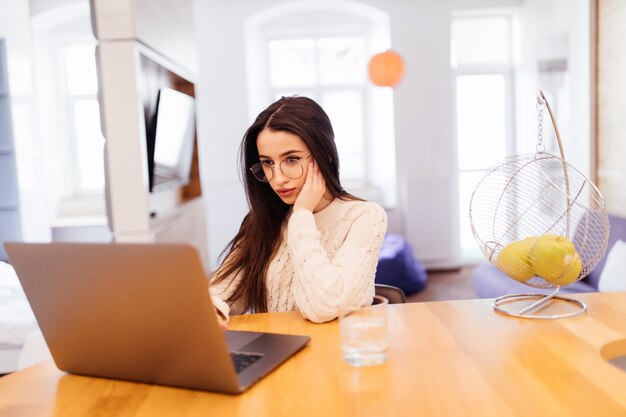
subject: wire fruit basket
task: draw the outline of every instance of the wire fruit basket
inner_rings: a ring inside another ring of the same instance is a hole
[[[493,167],[481,180],[472,194],[470,205],[470,222],[475,239],[485,257],[509,277],[530,287],[553,290],[549,295],[533,293],[504,295],[494,300],[493,309],[509,316],[531,318],[558,318],[576,316],[586,311],[587,306],[578,300],[558,295],[560,288],[582,279],[593,269],[603,256],[608,242],[609,225],[603,197],[597,187],[579,171],[566,161],[558,128],[551,107],[540,89],[537,94],[539,121],[537,152],[509,157]],[[560,157],[546,152],[542,143],[543,113],[544,108],[548,109],[559,146]],[[575,307],[564,314],[543,314],[539,312],[556,299]],[[513,303],[518,306],[523,301],[522,310],[511,310],[507,305]]]

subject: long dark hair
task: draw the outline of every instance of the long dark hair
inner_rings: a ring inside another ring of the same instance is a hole
[[[272,189],[269,183],[261,182],[256,179],[248,167],[259,161],[257,142],[258,135],[265,129],[288,132],[297,135],[304,141],[311,152],[326,182],[327,191],[335,198],[348,199],[357,199],[344,190],[339,181],[339,161],[331,123],[326,113],[315,101],[306,97],[291,96],[279,99],[259,114],[254,122],[245,133],[239,151],[240,168],[250,209],[244,219],[238,232],[222,252],[222,256],[226,255],[222,264],[215,275],[214,282],[220,282],[239,272],[241,278],[227,301],[231,303],[239,299],[245,311],[264,312],[268,311],[267,300],[266,274],[270,261],[278,249],[281,235],[281,226],[287,215],[291,206],[284,203]]]

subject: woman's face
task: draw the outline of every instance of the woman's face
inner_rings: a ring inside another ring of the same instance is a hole
[[[271,176],[269,184],[285,204],[293,205],[302,189],[306,179],[309,163],[312,159],[310,150],[302,139],[295,134],[283,131],[274,131],[264,128],[257,137],[257,147],[259,155],[259,160],[264,168],[267,177]],[[282,164],[283,169],[278,167]]]

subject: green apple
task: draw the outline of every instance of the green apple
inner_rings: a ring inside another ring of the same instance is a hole
[[[554,235],[550,234],[539,237],[533,246],[530,256],[530,262],[536,274],[547,281],[556,285],[566,285],[576,280],[582,268],[582,261],[576,251],[573,243],[566,236]]]
[[[514,279],[521,282],[525,282],[536,274],[535,273],[530,261],[530,254],[537,238],[535,237],[530,237],[525,239],[513,242],[504,247],[498,255],[495,263],[498,268]]]

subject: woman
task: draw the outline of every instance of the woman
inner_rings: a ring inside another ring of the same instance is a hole
[[[339,182],[339,163],[331,123],[327,115],[317,103],[307,97],[283,97],[261,112],[245,134],[240,149],[240,160],[250,211],[245,217],[239,231],[224,251],[227,255],[211,281],[211,293],[216,308],[224,316],[246,312],[289,311],[296,310],[312,322],[324,322],[336,318],[342,308],[370,304],[374,293],[374,278],[379,251],[387,226],[386,212],[374,203],[362,201],[346,192]]]

